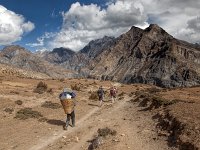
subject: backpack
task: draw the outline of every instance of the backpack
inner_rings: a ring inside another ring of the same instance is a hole
[[[76,95],[73,91],[71,94],[72,98],[75,98],[76,96]]]
[[[99,97],[102,96],[103,96],[104,92],[103,89],[99,89],[97,92]]]
[[[112,89],[114,88],[110,89],[110,95],[116,95],[117,92],[116,89]]]
[[[71,94],[67,93],[68,92],[64,92],[59,95],[60,100],[71,99],[72,98]]]

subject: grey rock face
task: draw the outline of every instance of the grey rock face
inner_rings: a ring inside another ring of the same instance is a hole
[[[119,81],[125,83],[139,83],[154,84],[163,87],[169,87],[190,86],[200,84],[200,47],[196,45],[190,44],[186,42],[178,40],[174,38],[157,25],[151,25],[144,30],[134,27],[132,27],[130,31],[116,39],[116,43],[107,49],[104,49],[102,53],[92,60],[93,66],[89,76],[95,78],[106,80],[110,80]]]
[[[63,47],[59,48],[56,48],[52,50],[54,51],[48,52],[42,57],[45,59],[45,60],[51,63],[56,64],[60,64],[66,61],[67,61],[72,58],[74,54],[75,56],[75,52],[69,49],[65,48],[61,48]]]
[[[152,84],[164,87],[170,87],[191,86],[200,84],[200,46],[197,44],[191,44],[174,38],[157,25],[153,24],[143,30],[133,26],[127,33],[123,34],[117,38],[109,37],[104,37],[104,38],[92,41],[81,50],[76,53],[68,49],[61,48],[55,49],[51,52],[45,53],[42,56],[43,60],[30,52],[18,46],[16,47],[6,47],[0,54],[0,62],[2,63],[11,64],[18,67],[40,72],[53,76],[84,77],[106,80],[118,81],[125,83],[139,83]]]

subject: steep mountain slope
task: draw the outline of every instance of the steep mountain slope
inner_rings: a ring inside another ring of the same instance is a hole
[[[89,74],[91,70],[90,64],[93,63],[93,59],[94,60],[106,49],[108,49],[115,44],[115,39],[114,37],[110,37],[106,36],[100,39],[94,40],[93,40],[86,45],[83,49],[71,56],[69,59],[62,63],[60,65],[68,69],[71,69],[77,71],[81,77],[87,77]]]
[[[157,25],[153,24],[144,30],[140,29],[136,27],[133,27],[126,33],[117,38],[114,45],[108,48],[103,50],[103,52],[93,59],[88,68],[91,68],[90,77],[95,78],[107,80],[113,80],[122,82],[127,83],[142,83],[153,84],[164,87],[187,86],[195,85],[200,83],[200,47],[196,45],[190,44],[186,42],[178,40],[174,38]]]
[[[47,52],[44,54],[42,58],[43,58],[47,61],[51,63],[58,64],[60,64],[68,60],[75,55],[75,52],[71,50],[66,48],[60,47],[61,48],[56,48],[52,50],[54,51]]]
[[[2,64],[6,64],[22,69],[30,71],[42,73],[47,75],[51,77],[59,77],[57,78],[64,77],[70,77],[72,76],[72,72],[65,69],[59,66],[56,66],[38,57],[34,54],[22,47],[18,46],[7,46],[1,51],[0,52],[0,63]]]

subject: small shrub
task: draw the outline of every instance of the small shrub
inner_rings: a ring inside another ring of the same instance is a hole
[[[125,98],[123,97],[119,97],[119,100],[123,100]]]
[[[122,93],[118,94],[119,97],[123,97],[126,93],[124,92],[120,92]]]
[[[165,106],[174,104],[180,101],[175,99],[173,100],[169,100],[159,97],[153,97],[153,101],[155,101],[160,105],[164,105]]]
[[[152,94],[159,92],[161,92],[161,89],[155,88],[157,87],[154,87],[147,89],[147,93],[148,92]]]
[[[19,94],[19,92],[15,91],[10,91],[11,94]]]
[[[71,85],[71,89],[73,90],[80,91],[81,88],[80,85],[76,84],[75,85]]]
[[[12,108],[5,108],[4,111],[10,114],[13,114],[11,113],[15,110]]]
[[[91,143],[88,148],[88,150],[94,150],[98,148],[103,144],[103,140],[101,136],[95,136],[97,137],[93,137],[95,138],[88,142],[92,142]]]
[[[98,100],[98,96],[97,91],[94,91],[90,93],[92,94],[89,96],[90,101],[91,100]]]
[[[48,86],[47,85],[45,82],[40,81],[37,85],[37,86],[34,90],[35,93],[37,93],[41,94],[47,91]]]
[[[61,78],[60,81],[61,82],[65,81],[65,79],[63,78]]]
[[[100,129],[98,129],[98,135],[96,136],[91,140],[88,142],[92,142],[91,143],[88,148],[88,150],[92,150],[97,149],[103,144],[103,138],[104,138],[109,135],[115,136],[117,133],[115,130],[112,130],[107,127],[106,128]]]
[[[131,99],[130,102],[133,103],[134,103],[139,101],[139,98],[135,98],[137,99]]]
[[[45,117],[43,117],[37,120],[40,122],[47,122],[49,120]]]
[[[144,98],[151,97],[151,94],[148,93],[144,91],[136,91],[135,94],[138,98]]]
[[[53,89],[51,88],[47,90],[47,93],[53,94]]]
[[[54,109],[58,109],[62,107],[61,105],[57,103],[52,103],[51,101],[48,101],[44,102],[41,106],[41,107]]]
[[[20,110],[16,113],[16,114],[15,118],[23,120],[25,120],[29,118],[39,118],[44,116],[39,112],[37,111],[33,111],[32,108],[24,108]]]
[[[133,92],[132,91],[129,95],[129,97],[131,97],[136,93]]]
[[[110,135],[114,136],[118,133],[114,130],[109,129],[111,128],[105,127],[107,128],[99,129],[98,129],[97,133],[98,131],[98,136],[106,137],[106,136]]]
[[[93,85],[97,85],[96,81],[95,81],[91,84]]]
[[[15,104],[20,105],[24,104],[23,103],[21,100],[17,100],[16,102],[15,100]]]

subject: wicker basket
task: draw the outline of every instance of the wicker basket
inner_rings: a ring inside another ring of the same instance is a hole
[[[75,106],[74,103],[73,99],[66,99],[64,100],[60,100],[64,110],[65,114],[71,114],[71,113],[74,109]]]

